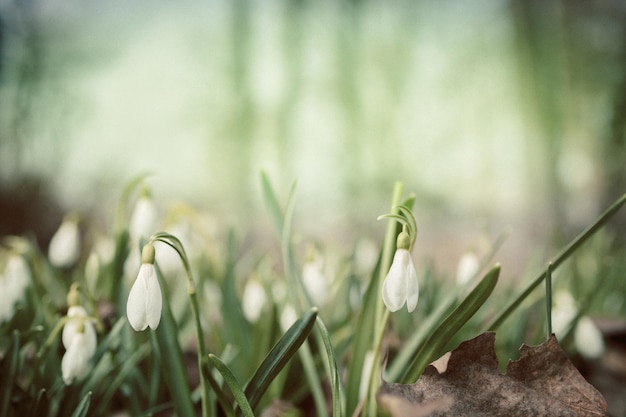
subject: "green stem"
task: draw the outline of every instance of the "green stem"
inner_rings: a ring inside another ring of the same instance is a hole
[[[389,312],[385,307],[381,297],[379,296],[375,305],[376,313],[374,340],[372,346],[374,353],[374,357],[367,396],[365,403],[365,409],[363,414],[375,417],[377,414],[377,405],[375,399],[375,394],[378,388],[379,381],[381,349],[382,340],[389,317]],[[393,253],[396,244],[397,224],[395,221],[390,221],[387,227],[380,265],[378,281],[378,294],[382,294],[382,285],[385,277],[390,267]],[[392,210],[392,214],[398,214],[400,202],[404,188],[402,182],[396,182],[394,185],[391,204]]]
[[[187,283],[187,290],[191,303],[191,308],[196,330],[198,347],[198,368],[201,376],[204,362],[208,360],[208,356],[202,328],[196,287],[189,261],[183,246],[179,239],[174,236],[164,232],[154,234],[150,241],[160,241],[172,247],[178,254],[183,264],[186,273]],[[208,417],[212,415],[212,410],[209,406],[209,385],[205,378],[200,377],[201,386],[202,414],[203,417]]]

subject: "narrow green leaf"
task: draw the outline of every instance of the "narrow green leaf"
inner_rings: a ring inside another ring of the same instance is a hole
[[[559,265],[573,254],[579,247],[599,230],[612,217],[613,217],[626,202],[626,193],[616,201],[603,213],[597,218],[595,222],[588,227],[582,232],[550,262],[552,271],[555,271]],[[489,327],[489,330],[495,331],[509,316],[545,278],[547,274],[547,267],[546,270],[542,271],[515,300],[513,300]]]
[[[500,270],[500,266],[496,264],[484,277],[481,281],[459,305],[440,325],[431,335],[424,344],[402,378],[402,383],[414,383],[427,365],[436,359],[443,353],[442,350],[450,340],[460,329],[476,312],[481,307],[491,294],[498,280]]]
[[[35,401],[31,406],[29,414],[32,417],[37,417],[44,416],[48,414],[49,400],[47,396],[46,390],[42,388],[37,393]]]
[[[182,357],[182,353],[178,341],[178,330],[168,301],[164,301],[162,308],[162,315],[159,327],[155,332],[162,359],[162,370],[164,378],[170,390],[177,414],[181,417],[195,417],[195,413],[191,398],[191,394],[186,376],[186,369]],[[164,283],[161,275],[159,272],[157,275],[162,286]]]
[[[226,392],[222,388],[213,375],[209,365],[208,359],[202,361],[201,367],[202,377],[208,382],[216,396],[218,401],[222,407],[223,411],[225,412],[228,417],[234,416],[234,412],[232,408],[232,398],[228,396]]]
[[[92,392],[91,394],[91,391],[84,396],[74,411],[71,417],[85,417],[87,414],[89,408]]]
[[[208,358],[209,362],[219,371],[224,378],[224,380],[230,389],[238,405],[244,416],[249,417],[254,417],[254,414],[240,383],[229,367],[215,355],[209,353]]]
[[[326,361],[328,368],[329,378],[331,386],[332,396],[332,417],[343,417],[344,413],[343,404],[343,395],[341,382],[338,371],[336,358],[328,330],[320,317],[317,317],[316,324],[323,342],[326,354]]]
[[[262,171],[261,175],[262,189],[264,198],[269,210],[275,228],[279,236],[282,235],[283,218],[283,214],[275,192],[274,191],[269,180],[266,173]]]
[[[13,389],[15,378],[18,372],[19,364],[20,342],[20,334],[18,330],[14,330],[12,336],[12,342],[10,346],[10,349],[7,353],[2,362],[8,361],[8,370],[7,374],[3,376],[0,386],[2,390],[2,398],[0,404],[0,416],[4,416],[7,415],[13,393]]]
[[[317,308],[313,308],[294,323],[271,350],[260,365],[246,386],[245,390],[245,394],[252,408],[256,407],[272,381],[296,352],[309,335],[315,323],[318,311]]]
[[[436,310],[429,314],[413,335],[407,340],[402,349],[390,365],[385,371],[386,376],[390,382],[398,380],[408,367],[412,359],[416,356],[419,349],[423,344],[426,338],[435,331],[435,327],[451,312],[454,304],[458,300],[458,295],[454,293],[450,293],[448,297],[437,306]]]

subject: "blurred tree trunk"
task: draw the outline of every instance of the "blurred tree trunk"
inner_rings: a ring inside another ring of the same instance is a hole
[[[510,7],[514,26],[518,60],[518,70],[520,90],[527,121],[527,149],[532,190],[529,194],[538,199],[529,203],[539,209],[535,216],[547,211],[548,219],[538,219],[539,224],[549,224],[556,236],[562,236],[565,231],[564,200],[564,191],[557,174],[559,155],[561,151],[564,119],[563,99],[566,83],[566,63],[563,57],[562,11],[560,2],[549,0],[511,0]]]

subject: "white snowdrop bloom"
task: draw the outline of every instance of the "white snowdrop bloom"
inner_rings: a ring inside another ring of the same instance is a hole
[[[87,332],[77,332],[72,338],[70,344],[65,353],[62,359],[61,365],[63,381],[66,385],[70,385],[76,380],[81,380],[86,376],[90,369],[90,362],[95,352],[95,341],[91,340]]]
[[[162,302],[162,294],[154,266],[155,252],[154,246],[150,243],[145,245],[142,254],[142,261],[137,278],[130,291],[127,302],[127,319],[135,331],[142,331],[149,327],[153,330],[157,328],[161,318]]]
[[[598,359],[604,352],[605,346],[602,334],[590,317],[582,315],[577,320],[573,329],[574,346],[579,354],[587,359]],[[554,307],[552,310],[552,325],[553,331],[558,340],[562,340],[572,328],[576,319],[579,314],[579,310],[574,299],[570,293],[566,291],[561,290],[556,293]]]
[[[61,362],[62,376],[66,385],[70,385],[76,380],[84,379],[90,369],[90,363],[91,359],[95,353],[97,345],[97,337],[94,325],[92,324],[88,315],[84,308],[79,305],[80,300],[80,296],[78,292],[78,284],[73,284],[71,287],[67,297],[68,307],[67,319],[62,332],[62,342],[66,350]]]
[[[22,256],[16,253],[9,254],[4,270],[0,276],[0,291],[3,296],[3,301],[0,306],[0,323],[10,320],[13,316],[15,312],[15,305],[23,298],[25,289],[30,284],[30,270],[26,261]]]
[[[474,252],[468,251],[463,254],[459,260],[458,267],[457,265],[456,281],[458,285],[464,285],[470,282],[471,279],[474,278],[479,271],[480,267],[480,263],[479,259]]]
[[[88,349],[95,351],[97,343],[97,337],[94,325],[90,322],[88,314],[82,306],[78,305],[73,305],[68,308],[67,316],[68,320],[64,326],[62,334],[62,342],[65,348],[69,349],[75,336],[80,333],[84,333]]]
[[[551,314],[553,332],[557,338],[557,340],[562,340],[567,334],[569,332],[578,313],[578,309],[574,300],[570,293],[563,290],[556,291],[554,298],[554,305]]]
[[[281,313],[279,321],[283,332],[286,332],[298,319],[296,311],[292,305],[286,305],[283,309]]]
[[[591,318],[584,316],[579,319],[575,329],[574,338],[574,344],[578,352],[585,358],[590,360],[599,358],[604,353],[605,347],[603,336],[602,334]]]
[[[310,296],[313,304],[319,306],[324,304],[328,294],[328,281],[322,270],[322,263],[318,258],[304,263],[302,271],[302,278],[305,289]]]
[[[146,238],[146,239],[154,233],[157,225],[158,216],[156,207],[152,199],[149,195],[145,194],[138,198],[131,216],[129,227],[129,233],[132,241],[139,242],[142,238]]]
[[[89,290],[92,294],[96,292],[97,283],[100,272],[100,259],[98,255],[95,251],[92,251],[88,257],[85,266],[84,276]]]
[[[395,254],[389,271],[383,282],[382,295],[385,306],[392,312],[398,311],[406,303],[407,309],[409,313],[415,310],[419,296],[419,286],[416,271],[410,254],[407,248],[404,248],[399,245]]]
[[[50,263],[54,266],[61,268],[70,267],[76,263],[80,255],[80,232],[78,224],[78,219],[74,216],[66,216],[59,228],[53,236],[50,242],[48,252]]]
[[[259,319],[267,302],[267,296],[263,286],[258,279],[253,278],[248,280],[244,288],[242,299],[242,307],[244,315],[249,322],[256,323]]]

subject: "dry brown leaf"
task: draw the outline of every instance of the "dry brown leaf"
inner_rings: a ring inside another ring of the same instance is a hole
[[[393,417],[404,417],[412,414],[405,402],[389,401],[389,396],[402,398],[414,406],[416,415],[425,405],[437,407],[429,415],[435,417],[460,416],[550,416],[577,417],[606,416],[607,404],[601,394],[583,378],[564,353],[553,336],[546,342],[536,347],[522,346],[520,360],[509,362],[506,375],[500,372],[494,347],[495,333],[488,332],[462,343],[449,355],[447,364],[439,363],[439,367],[446,370],[440,374],[434,366],[428,366],[415,384],[384,383],[379,392],[381,403]]]

